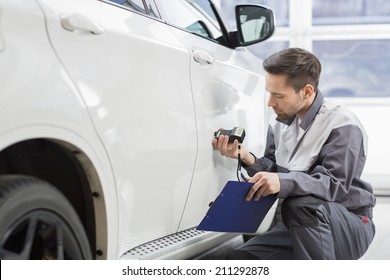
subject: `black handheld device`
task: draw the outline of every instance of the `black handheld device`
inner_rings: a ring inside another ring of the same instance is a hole
[[[220,135],[225,135],[229,136],[229,140],[228,143],[232,143],[237,139],[239,143],[243,143],[245,136],[245,128],[235,127],[233,129],[229,130],[223,130],[221,129],[215,132],[214,135],[215,139],[218,139]]]

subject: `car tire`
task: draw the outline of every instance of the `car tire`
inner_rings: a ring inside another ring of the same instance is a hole
[[[37,178],[21,175],[2,175],[0,178],[0,259],[92,259],[92,256],[87,236],[83,226],[76,212],[70,203],[62,193],[48,183]]]

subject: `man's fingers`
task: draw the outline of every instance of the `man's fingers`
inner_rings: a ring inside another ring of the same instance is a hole
[[[245,199],[247,200],[245,201],[250,201],[258,189],[259,188],[255,185],[257,184],[253,185],[249,191],[248,192]]]
[[[218,141],[217,139],[213,139],[212,141],[212,145],[216,150],[218,146],[217,147]]]
[[[256,201],[260,200],[261,197],[266,195],[266,190],[267,192],[268,186],[266,185],[262,185],[255,194],[255,196],[254,200]]]
[[[221,154],[221,155],[229,157],[236,157],[236,152],[238,148],[239,143],[236,139],[233,143],[229,143],[229,136],[225,135],[221,135],[218,139],[214,139],[212,143],[213,143],[213,147],[217,149]]]
[[[223,154],[226,155],[228,151],[228,136],[224,135],[222,136],[220,136],[220,137],[222,141],[221,142]]]
[[[267,183],[265,178],[264,178],[260,172],[256,174],[254,175],[256,176],[251,177],[248,182],[254,183],[254,184],[249,191],[246,196],[246,200],[249,201],[254,197],[256,201],[260,199],[260,198],[263,194],[265,190],[264,184],[266,184]]]
[[[261,180],[258,181],[253,185],[249,191],[246,196],[246,200],[249,201],[250,201],[255,194],[260,191],[261,193],[262,184],[263,184]]]
[[[245,198],[249,202],[253,197],[255,201],[257,201],[263,196],[265,196],[273,194],[280,192],[280,181],[278,175],[275,173],[263,172],[259,172],[254,175],[254,176],[249,178],[248,182],[254,183],[254,184],[248,192]]]

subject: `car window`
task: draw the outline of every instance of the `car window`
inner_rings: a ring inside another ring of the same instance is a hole
[[[129,8],[137,12],[146,14],[146,9],[143,1],[141,0],[110,0],[110,1],[121,5]]]
[[[190,32],[206,38],[220,42],[223,38],[223,34],[216,15],[213,10],[209,1],[207,0],[164,0],[159,2],[165,13],[166,21],[170,24],[184,29]]]
[[[161,18],[157,7],[154,1],[152,0],[146,0],[146,4],[149,15],[156,18]]]

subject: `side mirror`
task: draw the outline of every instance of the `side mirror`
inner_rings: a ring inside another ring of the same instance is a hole
[[[237,34],[240,46],[246,46],[258,43],[267,39],[273,34],[275,28],[274,23],[274,16],[273,11],[265,7],[256,5],[236,5],[236,12]]]

